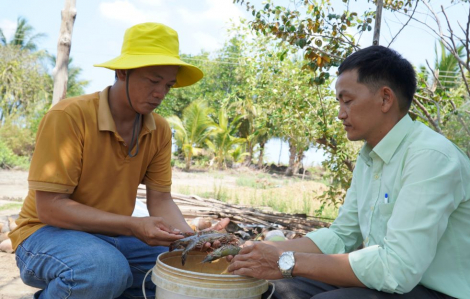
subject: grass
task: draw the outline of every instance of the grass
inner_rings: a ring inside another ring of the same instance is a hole
[[[19,209],[21,208],[23,204],[21,203],[8,203],[0,206],[0,211],[12,209]]]
[[[229,203],[261,208],[266,207],[275,211],[287,213],[295,213],[304,214],[311,216],[334,219],[337,215],[337,209],[329,206],[322,206],[321,202],[317,199],[326,189],[325,185],[318,181],[308,180],[303,180],[299,178],[287,177],[265,173],[227,171],[223,172],[211,171],[212,172],[187,174],[187,179],[191,179],[191,185],[185,184],[175,184],[171,187],[173,192],[191,195],[192,194],[208,198],[214,198]]]

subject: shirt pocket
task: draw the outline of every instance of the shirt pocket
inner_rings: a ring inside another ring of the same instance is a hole
[[[379,212],[382,217],[386,217],[387,220],[391,215],[393,211],[395,203],[383,203],[378,206]]]

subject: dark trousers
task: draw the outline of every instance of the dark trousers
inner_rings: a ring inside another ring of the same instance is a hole
[[[416,286],[411,292],[404,294],[392,294],[366,288],[353,287],[347,288],[338,287],[320,282],[300,277],[298,277],[291,279],[284,279],[271,281],[275,286],[275,291],[271,299],[357,299],[441,299],[450,299],[454,297],[448,296],[420,285]],[[262,299],[267,299],[272,290],[272,286],[270,286],[268,291],[263,295]]]

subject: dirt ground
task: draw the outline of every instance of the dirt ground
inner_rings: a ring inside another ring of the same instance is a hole
[[[37,289],[24,285],[20,278],[18,269],[16,266],[15,255],[10,253],[0,252],[0,299],[21,299],[32,298]],[[23,171],[8,171],[0,170],[0,207],[13,204],[14,203],[20,203],[27,194],[27,172]],[[0,216],[4,216],[15,215],[19,213],[19,208],[12,208],[8,209],[0,209]]]

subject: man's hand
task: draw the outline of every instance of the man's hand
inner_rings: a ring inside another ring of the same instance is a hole
[[[180,230],[174,228],[165,221],[160,217],[151,217],[144,217],[134,218],[137,224],[132,227],[132,234],[139,239],[149,245],[154,246],[169,246],[173,242],[184,237],[184,236],[180,234]]]
[[[232,261],[227,270],[235,275],[244,275],[262,279],[273,280],[283,278],[278,266],[277,262],[282,252],[282,250],[262,242],[255,242],[247,241],[236,257],[232,257],[227,258]]]
[[[220,231],[224,229],[229,224],[230,220],[229,218],[223,218],[217,223],[211,227],[203,231]],[[211,248],[217,248],[221,246],[220,242],[217,240],[213,242],[208,242],[204,244],[203,250],[207,250]]]

